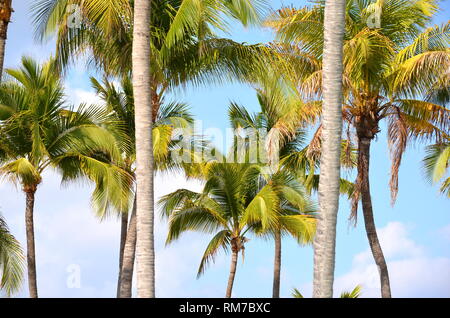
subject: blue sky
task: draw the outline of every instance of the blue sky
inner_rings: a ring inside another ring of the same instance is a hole
[[[393,295],[397,297],[450,297],[450,201],[438,194],[438,189],[429,185],[424,179],[421,164],[424,153],[421,145],[408,148],[400,172],[400,189],[396,205],[391,207],[388,186],[390,164],[385,135],[386,128],[382,126],[382,131],[372,149],[371,186],[376,223],[389,266]],[[38,283],[41,297],[114,297],[118,263],[119,222],[115,218],[100,223],[93,215],[89,205],[90,185],[86,184],[61,187],[59,177],[53,173],[47,173],[37,193],[35,218],[38,273]],[[220,256],[201,279],[196,280],[196,270],[209,237],[193,233],[186,234],[179,241],[166,248],[163,244],[166,228],[163,222],[156,223],[157,243],[157,297],[222,297],[225,292],[229,263],[227,255]],[[362,283],[364,297],[379,297],[376,268],[369,252],[362,219],[355,228],[348,224],[349,205],[343,197],[339,214],[338,227],[335,294]],[[172,97],[189,103],[197,119],[201,120],[204,128],[218,128],[222,130],[228,127],[226,110],[231,100],[239,102],[255,112],[258,106],[253,90],[246,85],[229,84],[222,86],[203,87],[171,93]],[[273,242],[252,238],[246,247],[245,263],[239,263],[233,295],[237,297],[271,297],[273,254]],[[44,61],[53,49],[53,43],[42,45],[34,42],[29,7],[31,0],[14,1],[15,12],[9,30],[5,67],[15,67],[24,53]],[[311,293],[312,269],[312,247],[298,247],[292,239],[286,238],[283,242],[282,277],[281,295],[288,298],[293,287],[297,287],[308,297]],[[7,220],[13,232],[25,246],[24,221],[24,195],[11,185],[0,183],[0,210]],[[73,103],[98,101],[89,86],[88,76],[94,72],[79,64],[66,76],[66,93]],[[156,178],[156,197],[181,187],[199,189],[201,185],[185,181],[182,176],[167,175]],[[251,43],[270,41],[273,37],[271,31],[248,29],[236,26],[230,35],[236,41]],[[443,10],[436,18],[436,23],[447,21],[450,11],[449,0],[441,4]],[[80,286],[68,286],[72,269],[80,270]],[[271,1],[273,8],[283,5],[302,5],[305,1]],[[19,296],[28,296],[25,285]]]

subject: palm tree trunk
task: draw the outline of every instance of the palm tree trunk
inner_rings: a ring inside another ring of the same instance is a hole
[[[358,156],[358,174],[360,174],[359,179],[361,183],[360,188],[361,198],[366,232],[374,259],[379,271],[381,286],[381,294],[383,298],[390,298],[391,294],[388,270],[382,249],[378,239],[373,213],[370,190],[369,170],[370,158],[370,151],[371,139],[367,138],[358,138],[359,155]]]
[[[335,261],[336,225],[339,202],[340,166],[340,156],[342,125],[342,85],[343,63],[343,38],[345,31],[345,0],[327,0],[325,5],[324,40],[323,71],[323,106],[322,129],[322,151],[320,165],[319,198],[319,210],[316,235],[314,242],[314,266],[313,297],[320,298],[331,298],[333,294],[333,286]]]
[[[0,22],[0,81],[2,80],[3,72],[4,60],[5,54],[6,38],[2,36],[4,26],[2,24],[4,23]]]
[[[281,234],[279,230],[278,229],[275,233],[274,237],[275,247],[274,268],[273,290],[273,298],[279,298],[280,296],[280,284],[281,262]]]
[[[122,269],[121,268],[120,288],[118,297],[123,298],[132,298],[132,280],[133,276],[134,266],[136,247],[136,239],[137,235],[136,226],[136,195],[135,198],[132,213],[130,219],[129,226],[126,238],[126,241],[124,249]]]
[[[227,288],[226,293],[226,298],[231,298],[233,285],[234,283],[235,276],[238,258],[238,253],[240,253],[236,250],[234,250],[232,251],[232,255],[231,262],[230,271]]]
[[[11,5],[12,0],[0,0],[0,81],[1,81],[3,73],[4,62],[6,42],[7,36],[8,24],[9,24],[12,12],[13,11]]]
[[[137,266],[137,289],[139,298],[151,298],[155,296],[155,266],[154,243],[154,206],[153,177],[152,124],[152,106],[150,93],[151,87],[150,82],[151,78],[150,65],[150,10],[151,0],[135,0],[134,5],[134,19],[133,38],[132,59],[133,87],[135,103],[136,156],[137,203],[137,244],[136,248]]]
[[[120,295],[121,278],[122,274],[121,275],[123,263],[123,257],[128,227],[128,213],[124,211],[124,212],[121,213],[121,229],[120,240],[119,261],[119,271],[118,276],[117,293],[117,297],[121,296]]]
[[[26,198],[25,223],[26,225],[27,252],[27,264],[28,276],[29,294],[30,298],[38,298],[37,282],[36,267],[35,242],[34,231],[34,207],[36,187],[31,187],[33,188],[25,190]]]

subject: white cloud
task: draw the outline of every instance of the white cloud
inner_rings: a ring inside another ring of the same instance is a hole
[[[103,105],[104,103],[100,97],[92,90],[89,90],[78,88],[73,87],[68,83],[65,84],[65,89],[67,97],[68,102],[73,105],[77,106],[83,103],[87,104],[88,105],[94,104],[95,105]]]
[[[442,257],[429,257],[425,247],[419,245],[409,237],[408,228],[405,224],[398,222],[390,222],[385,227],[378,230],[380,241],[387,260],[392,293],[393,297],[450,297],[450,258]],[[378,272],[369,249],[354,256],[352,267],[346,274],[336,277],[334,287],[336,297],[343,291],[350,291],[358,284],[362,285],[362,297],[380,297],[380,285]],[[301,287],[309,296],[311,293],[311,283]]]
[[[119,221],[113,218],[100,222],[92,213],[89,202],[90,188],[71,186],[61,189],[59,176],[51,172],[44,175],[44,181],[39,188],[36,196],[35,217],[35,226],[38,285],[41,297],[114,297],[118,263]],[[187,296],[191,293],[201,295],[202,291],[211,287],[206,280],[196,284],[196,270],[204,248],[205,241],[203,236],[198,234],[188,234],[180,241],[165,249],[164,245],[167,229],[165,221],[161,222],[157,216],[156,232],[158,296]],[[23,212],[24,206],[24,197],[20,190],[8,184],[1,183],[3,195],[0,199],[1,209],[12,231],[21,242],[22,246],[26,246]],[[198,191],[202,185],[195,181],[186,181],[182,175],[166,175],[155,178],[155,199],[182,187]],[[79,266],[81,271],[81,288],[71,289],[67,287],[68,267],[73,264]],[[22,291],[18,296],[27,296],[26,281]],[[191,289],[182,288],[187,284],[193,284]]]

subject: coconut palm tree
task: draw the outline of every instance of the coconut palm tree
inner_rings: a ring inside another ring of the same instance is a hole
[[[4,219],[0,215],[0,291],[4,291],[7,296],[11,296],[15,292],[19,291],[23,280],[24,262],[25,261],[22,249],[20,244],[10,232]]]
[[[346,0],[346,33],[344,39],[344,55],[343,84],[344,98],[343,117],[349,136],[353,132],[356,136],[358,147],[358,172],[353,200],[353,215],[355,219],[359,200],[361,199],[367,236],[374,259],[380,271],[381,293],[383,297],[391,297],[387,265],[377,236],[369,187],[370,145],[379,132],[381,122],[387,119],[388,129],[388,139],[391,151],[392,163],[390,187],[392,204],[396,199],[398,188],[398,172],[403,154],[409,142],[414,140],[443,139],[443,132],[448,131],[449,111],[443,107],[434,103],[426,97],[440,79],[444,78],[450,64],[449,37],[450,27],[448,23],[441,26],[428,26],[434,14],[439,8],[436,0],[417,1],[390,0],[371,2],[363,0]],[[319,98],[328,90],[322,80],[326,70],[323,58],[324,47],[323,22],[330,21],[331,17],[325,18],[324,1],[320,1],[317,5],[296,10],[291,8],[280,10],[268,23],[278,30],[279,37],[292,45],[293,49],[285,53],[300,56],[301,72],[295,75],[299,86],[303,94],[311,98]],[[332,267],[325,272],[316,267],[316,281],[327,282],[326,296],[331,297]],[[379,15],[380,26],[375,28],[367,21],[375,15]],[[327,234],[319,226],[317,240],[321,241],[319,237]],[[329,253],[325,259],[331,260],[335,253]],[[323,260],[316,258],[317,264],[325,264]],[[321,294],[323,290],[318,285],[316,289]]]
[[[252,115],[243,107],[235,103],[230,104],[229,117],[232,127],[236,132],[234,148],[236,153],[242,154],[242,150],[246,155],[245,160],[271,165],[270,160],[274,155],[280,157],[281,162],[304,142],[304,132],[299,129],[307,123],[311,123],[319,117],[321,104],[313,103],[304,106],[295,95],[287,95],[273,87],[271,89],[259,90],[257,95],[261,111]],[[281,253],[282,233],[289,233],[303,245],[312,242],[316,225],[312,222],[308,224],[299,223],[296,231],[291,227],[290,232],[285,229],[283,222],[284,211],[296,211],[300,215],[315,211],[307,196],[304,192],[303,202],[298,201],[296,210],[280,206],[280,220],[276,223],[276,227],[268,231],[264,235],[270,234],[274,240],[275,246],[273,289],[273,298],[279,298],[280,289]],[[273,173],[283,171],[283,165],[272,169]],[[245,130],[244,136],[239,134],[240,130]],[[287,204],[281,200],[280,205]],[[303,190],[298,189],[299,194]]]
[[[97,94],[104,102],[106,107],[118,121],[123,123],[126,135],[131,137],[123,143],[123,164],[120,168],[125,170],[132,177],[131,184],[124,184],[125,189],[129,191],[129,202],[135,201],[135,192],[135,161],[136,155],[134,113],[134,103],[132,83],[130,77],[123,77],[119,87],[105,77],[102,83],[91,77],[91,83]],[[171,152],[179,148],[179,141],[171,137],[176,129],[188,129],[193,123],[193,118],[186,103],[166,102],[161,95],[160,100],[161,106],[153,123],[153,152],[155,160],[155,171],[182,169],[184,168],[171,158]],[[136,205],[126,206],[122,210],[120,204],[111,204],[115,197],[95,195],[102,200],[95,205],[101,208],[97,210],[97,214],[102,218],[106,216],[111,212],[118,212],[121,216],[121,228],[118,291],[117,297],[131,297],[132,276],[135,257],[136,231]],[[109,188],[106,183],[103,188]],[[188,134],[183,137],[189,139]],[[115,196],[114,192],[110,193]]]
[[[257,95],[261,111],[251,114],[243,107],[235,103],[230,104],[229,117],[233,128],[237,131],[236,144],[244,147],[246,152],[257,152],[258,154],[252,154],[248,158],[256,158],[259,154],[261,163],[271,164],[271,157],[278,157],[278,164],[271,171],[289,173],[295,175],[309,195],[313,190],[317,191],[319,176],[313,172],[319,166],[320,150],[320,143],[315,135],[307,146],[305,129],[320,120],[322,103],[315,101],[304,103],[296,92],[281,84],[279,80],[274,81],[269,78],[257,91]],[[281,250],[281,238],[279,231],[274,230],[273,235],[275,246],[273,297],[278,299],[280,286]],[[342,146],[343,150],[341,160],[344,167],[353,168],[356,162],[355,157],[351,150],[352,146],[350,142],[344,141]],[[340,193],[351,195],[353,187],[347,180],[341,179]],[[311,243],[314,236],[299,232],[297,238],[302,243]],[[304,212],[312,209],[307,205],[307,195],[305,199]],[[243,136],[238,135],[240,130],[245,130]],[[261,135],[260,139],[254,137],[255,133]],[[250,139],[249,143],[244,141]]]
[[[180,189],[161,198],[159,202],[163,216],[169,217],[169,228],[167,243],[174,241],[185,231],[198,231],[215,235],[207,246],[201,261],[197,276],[202,275],[209,263],[213,262],[218,252],[222,249],[232,252],[230,271],[226,293],[227,298],[231,298],[239,253],[244,253],[245,243],[249,240],[245,235],[250,231],[261,233],[274,228],[281,228],[277,223],[282,223],[283,231],[294,233],[297,238],[300,227],[304,238],[315,221],[312,216],[299,214],[296,208],[299,201],[304,202],[304,193],[300,191],[301,187],[292,176],[279,174],[275,177],[270,177],[263,172],[260,165],[245,163],[228,163],[224,157],[222,162],[211,162],[205,165],[204,176],[205,184],[202,192],[198,193],[184,189]]]
[[[77,111],[65,106],[62,84],[58,75],[55,71],[53,61],[40,65],[30,58],[24,57],[20,68],[6,70],[13,80],[3,83],[0,87],[0,175],[19,185],[26,196],[25,218],[26,222],[28,280],[30,296],[34,298],[38,297],[34,232],[34,209],[35,195],[42,180],[42,173],[50,168],[56,168],[63,174],[63,180],[71,178],[80,172],[87,172],[98,177],[98,183],[104,178],[103,171],[111,167],[98,159],[107,156],[111,161],[120,162],[120,151],[116,141],[121,132],[120,125],[101,108],[81,105]]]
[[[4,59],[5,55],[6,41],[7,37],[8,27],[11,17],[13,11],[12,6],[12,0],[0,0],[0,81],[3,74]]]

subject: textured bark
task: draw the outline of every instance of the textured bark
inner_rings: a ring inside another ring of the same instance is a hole
[[[0,37],[0,81],[2,80],[3,72],[4,61],[5,53],[6,39],[2,37]],[[0,26],[1,29],[3,27],[1,26]],[[2,24],[0,21],[0,25]]]
[[[226,293],[226,298],[231,298],[233,285],[234,283],[235,276],[238,258],[238,253],[240,253],[236,250],[233,250],[232,253],[231,263],[229,276]]]
[[[273,291],[273,298],[279,298],[280,296],[280,285],[281,263],[281,235],[280,231],[276,231],[274,237],[275,246],[274,267]]]
[[[30,298],[38,298],[37,282],[36,265],[35,243],[34,230],[34,207],[36,187],[32,187],[32,189],[28,189],[25,191],[26,197],[26,202],[25,219],[26,229],[27,251],[27,266],[28,276],[29,294]]]
[[[339,203],[340,161],[340,151],[342,127],[342,85],[343,63],[343,38],[345,30],[345,0],[327,0],[325,8],[324,31],[323,78],[323,105],[322,128],[322,151],[320,163],[319,202],[319,211],[316,234],[314,242],[314,266],[313,297],[320,298],[331,298],[333,294],[333,287],[335,260],[336,226]]]
[[[154,209],[153,172],[154,168],[152,145],[152,103],[150,93],[151,89],[150,54],[150,0],[135,0],[134,5],[134,17],[132,61],[133,84],[135,107],[136,151],[137,208],[137,243],[136,247],[137,267],[137,292],[139,298],[150,298],[155,297],[155,270],[154,239]]]
[[[137,235],[136,226],[136,196],[135,198],[132,213],[130,219],[124,250],[123,259],[123,263],[121,271],[119,298],[132,298],[132,282],[134,267],[136,248],[136,239]]]
[[[391,294],[388,270],[382,249],[378,239],[373,213],[370,190],[369,170],[370,158],[370,151],[371,139],[358,137],[358,144],[359,153],[358,158],[358,171],[360,183],[360,190],[362,206],[366,232],[371,250],[380,275],[381,291],[382,298],[390,298]]]
[[[121,230],[120,239],[119,260],[119,271],[118,276],[117,293],[117,297],[120,297],[121,275],[123,263],[123,257],[128,227],[128,213],[126,212],[122,212],[121,217]]]
[[[9,0],[0,0],[0,81],[1,81],[3,73],[4,62],[6,42],[7,37],[8,25],[10,21],[11,15],[13,11],[11,6],[13,1]]]

